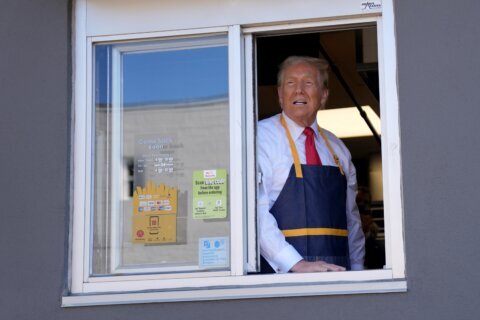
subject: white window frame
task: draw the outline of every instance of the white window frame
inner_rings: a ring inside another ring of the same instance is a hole
[[[284,296],[305,296],[312,295],[396,292],[406,291],[405,258],[403,231],[403,207],[401,195],[401,170],[396,54],[393,9],[392,0],[383,2],[382,12],[361,17],[344,18],[304,22],[285,21],[258,26],[240,25],[184,30],[90,37],[86,35],[86,5],[84,1],[76,2],[74,53],[74,118],[72,210],[70,276],[69,293],[62,298],[62,306],[139,303],[167,301],[254,298]],[[231,162],[230,169],[231,237],[231,270],[227,275],[223,273],[150,275],[131,275],[94,278],[89,276],[89,231],[90,222],[92,161],[89,157],[92,146],[92,49],[95,42],[148,39],[181,36],[218,34],[228,32],[229,72],[230,129]],[[303,274],[247,275],[247,271],[255,269],[258,246],[255,240],[255,126],[252,37],[256,34],[285,30],[301,30],[359,25],[374,22],[377,26],[382,125],[383,189],[384,196],[386,265],[383,270]]]

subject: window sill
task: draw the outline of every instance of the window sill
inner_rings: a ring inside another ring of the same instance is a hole
[[[403,292],[407,292],[407,283],[405,279],[339,282],[321,282],[305,284],[306,283],[280,283],[268,285],[257,285],[191,288],[172,290],[132,292],[118,293],[70,295],[62,297],[62,307],[69,307],[103,305],[130,304],[164,302],[192,301],[213,300],[246,299],[281,297],[330,295],[353,294]]]

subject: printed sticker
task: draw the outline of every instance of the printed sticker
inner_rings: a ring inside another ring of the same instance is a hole
[[[151,244],[172,243],[176,243],[177,194],[177,189],[174,187],[170,187],[163,184],[157,184],[153,181],[148,181],[145,187],[138,186],[134,192],[133,197],[132,228],[132,242],[138,244]],[[156,199],[147,201],[140,201],[140,199]],[[157,205],[158,204],[169,204],[167,205]]]
[[[213,237],[209,238],[199,238],[199,267],[203,269],[220,268],[225,268],[229,267],[229,237]]]
[[[193,219],[214,219],[225,218],[227,215],[227,174],[225,169],[218,169],[216,170],[202,170],[194,171],[192,179],[193,181],[193,197],[192,201],[193,207]]]
[[[374,0],[370,1],[361,1],[361,9],[362,11],[381,10],[382,8],[382,1],[380,0]]]

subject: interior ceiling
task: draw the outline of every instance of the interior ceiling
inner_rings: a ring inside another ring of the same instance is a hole
[[[299,55],[321,57],[320,46],[324,49],[340,72],[351,91],[360,105],[369,105],[380,116],[378,93],[378,69],[376,61],[372,61],[372,56],[368,50],[372,49],[376,57],[376,43],[371,38],[376,36],[375,28],[342,31],[275,36],[257,38],[257,72],[258,94],[258,115],[260,120],[280,112],[277,93],[276,80],[279,64],[287,57],[291,55]],[[330,71],[330,95],[325,108],[329,109],[351,107],[355,104],[345,90],[336,76]],[[351,152],[353,158],[366,158],[372,154],[380,152],[380,147],[372,136],[343,140]],[[364,32],[366,29],[374,32]]]

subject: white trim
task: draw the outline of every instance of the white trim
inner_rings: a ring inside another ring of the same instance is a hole
[[[92,72],[92,68],[86,68],[86,92],[85,99],[78,112],[82,112],[85,116],[85,142],[84,146],[85,166],[84,178],[85,180],[84,195],[85,197],[83,201],[85,206],[84,213],[84,230],[83,228],[84,237],[83,248],[84,256],[89,258],[84,260],[83,275],[84,282],[88,278],[90,267],[91,256],[90,245],[92,239],[90,233],[92,222],[91,207],[92,209],[92,198],[93,192],[91,187],[93,175],[93,168],[92,163],[93,159],[92,146],[92,126],[95,126],[94,114],[92,108],[89,108],[93,100],[93,95],[92,91],[93,87]],[[87,65],[92,65],[93,57],[92,44],[87,37],[86,46],[86,59]]]
[[[253,38],[250,34],[244,36],[244,42],[245,50],[244,54],[245,66],[245,122],[246,130],[245,134],[246,148],[246,187],[247,199],[246,203],[247,209],[247,253],[246,270],[249,272],[257,272],[260,264],[259,260],[260,254],[257,238],[256,191],[257,186],[256,179],[256,173],[257,171],[255,157],[255,130],[256,116],[255,89],[256,85],[253,75],[254,66],[253,55]]]
[[[322,28],[333,29],[338,30],[338,26],[347,26],[352,29],[358,25],[375,22],[377,18],[381,13],[373,13],[375,14],[370,14],[360,17],[340,17],[334,20],[325,20],[305,22],[295,23],[296,22],[288,23],[282,23],[270,25],[262,26],[255,26],[247,27],[243,28],[244,34],[260,33],[269,32],[277,32],[297,30],[308,30]]]
[[[214,27],[194,29],[172,30],[157,32],[150,32],[130,34],[105,35],[103,36],[91,36],[90,38],[94,39],[95,42],[100,42],[119,41],[133,38],[136,40],[146,39],[150,39],[154,40],[158,38],[163,38],[185,36],[197,36],[205,35],[214,36],[215,34],[222,35],[228,33],[228,27]],[[86,0],[79,0],[84,1]]]
[[[121,172],[123,161],[122,157],[123,153],[122,141],[123,141],[122,100],[123,92],[122,94],[123,71],[121,50],[114,47],[112,50],[112,94],[111,121],[111,140],[111,144],[107,149],[110,154],[106,159],[111,159],[111,168],[107,168],[106,172],[110,177],[106,179],[110,185],[106,190],[109,190],[107,202],[109,204],[109,208],[106,213],[107,216],[111,222],[110,247],[111,255],[110,268],[109,272],[114,274],[121,263],[121,255],[122,239],[121,241],[122,220],[121,216],[123,212],[122,204],[120,204],[122,192],[120,188],[123,184],[121,175],[113,174],[109,174],[110,172],[115,173]],[[89,248],[92,244],[86,244]]]
[[[192,272],[192,267],[186,267],[183,271],[183,267],[176,267],[168,268],[137,268],[137,275],[130,269],[124,268],[115,270],[120,274],[124,271],[124,275],[117,275],[97,277],[92,277],[88,279],[88,283],[121,283],[127,281],[138,281],[149,280],[147,281],[157,280],[162,281],[166,279],[177,279],[204,278],[202,279],[213,277],[229,277],[231,274],[230,270],[226,271],[207,271],[203,269],[197,268],[198,272]]]
[[[193,36],[191,35],[180,37],[182,36],[174,36],[166,38],[142,39],[146,41],[139,41],[122,43],[114,46],[114,50],[120,54],[129,53],[143,53],[161,51],[161,52],[203,48],[210,48],[220,46],[225,46],[226,44],[225,35],[228,33],[224,32],[223,33],[207,34],[201,34]],[[198,39],[201,41],[194,41]],[[221,37],[214,37],[219,36]]]
[[[310,296],[348,294],[382,293],[397,292],[404,292],[407,290],[406,281],[398,281],[358,282],[351,283],[316,284],[261,286],[253,286],[230,288],[220,288],[216,289],[208,288],[204,288],[199,290],[171,291],[146,292],[134,293],[96,295],[70,296],[62,298],[62,307],[68,307],[102,305],[143,303],[164,302],[189,301],[219,300],[238,299],[251,299],[275,297]]]
[[[185,277],[180,273],[170,275],[171,278],[163,278],[161,274],[153,275],[145,275],[140,280],[134,276],[105,277],[104,282],[89,282],[84,284],[85,293],[96,293],[129,292],[151,290],[166,290],[170,289],[181,290],[187,290],[188,288],[221,287],[247,286],[245,285],[256,286],[282,284],[298,284],[321,283],[346,282],[394,280],[392,270],[364,270],[366,271],[346,272],[312,273],[299,273],[277,274],[273,275],[267,274],[261,274],[241,276],[211,276],[199,273],[197,278],[189,277]]]
[[[84,233],[85,227],[84,223],[85,209],[85,201],[87,197],[85,193],[86,181],[86,161],[87,153],[85,149],[86,145],[86,132],[87,128],[86,109],[86,84],[87,78],[85,64],[87,63],[86,48],[86,4],[84,0],[77,0],[75,3],[75,10],[74,14],[75,22],[74,55],[73,59],[75,68],[73,77],[75,89],[73,96],[74,105],[73,116],[74,131],[73,152],[73,182],[72,229],[71,260],[70,264],[71,276],[71,285],[70,289],[72,293],[81,293],[83,290],[83,277],[85,257],[84,252]]]
[[[298,2],[284,0],[240,1],[231,0],[223,1],[206,1],[184,0],[177,6],[164,1],[138,0],[133,5],[131,0],[90,0],[88,8],[89,22],[87,31],[89,36],[102,35],[141,33],[156,31],[205,28],[229,25],[238,25],[261,26],[267,23],[274,24],[284,21],[308,22],[314,20],[334,20],[331,18],[368,16],[381,13],[381,9],[369,10],[362,10],[361,1],[357,0],[329,1],[306,0]]]
[[[244,267],[243,263],[246,259],[246,248],[243,240],[246,235],[244,201],[244,185],[243,176],[244,151],[242,137],[244,128],[242,118],[242,111],[244,106],[243,81],[243,51],[242,38],[240,26],[229,26],[228,38],[229,70],[229,115],[230,119],[229,123],[230,129],[230,177],[229,181],[230,217],[231,250],[230,253],[231,269],[232,275],[244,275]]]
[[[405,278],[405,261],[404,230],[401,170],[401,158],[397,78],[396,40],[395,35],[393,5],[392,1],[383,1],[383,16],[378,19],[377,28],[379,67],[379,78],[381,101],[382,149],[383,180],[385,232],[386,262],[386,268],[392,268],[394,278]]]

